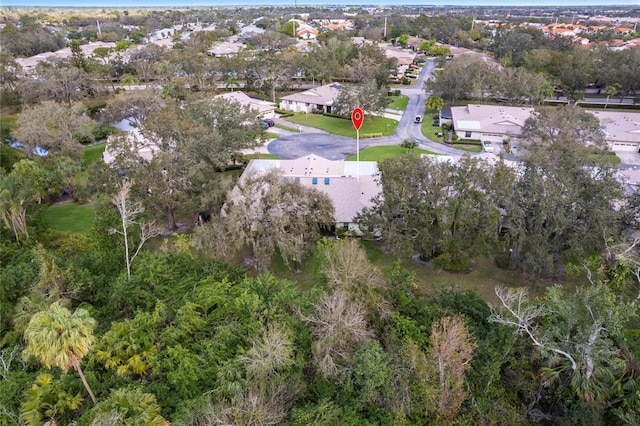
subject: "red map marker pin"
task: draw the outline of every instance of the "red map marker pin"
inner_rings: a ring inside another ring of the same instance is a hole
[[[359,108],[355,108],[352,112],[351,116],[352,122],[357,131],[358,130],[359,130],[363,122],[364,116],[364,115],[363,111]]]

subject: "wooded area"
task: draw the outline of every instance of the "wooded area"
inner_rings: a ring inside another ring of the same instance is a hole
[[[487,50],[507,67],[499,70],[480,60],[435,58],[445,70],[428,82],[430,109],[471,98],[537,106],[521,136],[527,147],[515,163],[499,157],[493,163],[466,155],[454,162],[406,155],[379,163],[382,193],[356,219],[362,236],[336,232],[332,201],[318,190],[302,186],[276,172],[237,179],[246,160],[240,151],[261,145],[267,138],[259,117],[246,106],[211,98],[242,82],[251,94],[275,101],[297,81],[354,83],[336,103],[337,114],[364,102],[382,112],[392,61],[373,45],[353,45],[348,36],[383,39],[381,16],[357,16],[355,32],[322,33],[319,44],[306,54],[286,48],[296,42],[283,34],[291,30],[266,8],[256,26],[279,29],[251,37],[252,52],[222,59],[204,54],[211,44],[238,32],[237,19],[255,20],[258,8],[202,12],[196,19],[216,21],[216,30],[179,40],[171,51],[147,44],[123,59],[105,60],[110,51],[86,57],[72,44],[101,39],[138,44],[147,33],[196,16],[186,11],[111,14],[98,33],[93,20],[79,14],[65,18],[73,56],[66,61],[38,65],[36,79],[19,77],[14,56],[56,49],[63,39],[26,14],[1,29],[0,75],[2,80],[3,140],[20,142],[21,149],[0,143],[0,313],[0,424],[156,425],[267,424],[307,425],[528,424],[639,425],[640,289],[640,195],[627,193],[617,177],[598,119],[575,106],[540,107],[555,85],[576,99],[589,82],[629,95],[640,91],[640,51],[584,50],[519,29],[492,31],[473,27],[470,16],[388,16],[389,39],[409,35]],[[520,277],[524,288],[510,281],[489,290],[490,296],[434,285],[429,271],[456,276],[472,272],[480,260]],[[90,204],[96,213],[88,234],[53,230],[45,217],[50,204],[62,202]],[[113,163],[86,159],[85,147],[109,135]],[[112,124],[127,120],[154,152],[149,156]],[[127,83],[154,82],[143,90],[126,90]]]

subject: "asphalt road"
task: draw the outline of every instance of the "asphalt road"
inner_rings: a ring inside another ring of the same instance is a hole
[[[409,97],[409,102],[403,114],[393,135],[377,138],[360,139],[360,150],[371,146],[384,145],[400,145],[404,139],[415,139],[421,148],[440,154],[459,156],[465,153],[457,149],[431,141],[422,135],[419,124],[414,123],[416,115],[424,116],[426,95],[422,88],[425,79],[429,77],[435,69],[434,61],[426,60],[421,72],[414,85],[401,89],[401,93]],[[356,139],[330,134],[309,127],[299,126],[301,133],[279,132],[284,135],[270,142],[267,150],[272,154],[285,159],[294,159],[305,155],[314,154],[333,160],[340,160],[356,153]],[[291,123],[287,123],[287,127],[292,127]],[[277,119],[276,122],[286,123]]]

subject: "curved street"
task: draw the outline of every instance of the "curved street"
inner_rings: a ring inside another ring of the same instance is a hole
[[[414,85],[410,87],[400,89],[402,94],[409,97],[409,102],[403,114],[393,135],[377,138],[360,139],[360,150],[371,146],[386,145],[400,145],[404,139],[415,139],[421,148],[440,154],[459,156],[466,153],[452,147],[428,140],[420,131],[420,125],[413,122],[417,115],[424,116],[426,95],[422,88],[425,80],[430,77],[435,68],[434,60],[426,60],[421,72]],[[356,139],[330,134],[318,129],[302,126],[297,126],[300,133],[289,132],[274,128],[282,136],[270,142],[267,148],[270,153],[284,159],[292,159],[313,153],[331,160],[340,160],[356,153]],[[281,119],[276,119],[276,121],[291,127],[292,124]]]

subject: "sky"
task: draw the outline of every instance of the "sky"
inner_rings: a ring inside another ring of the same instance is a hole
[[[630,5],[640,7],[640,0],[506,0],[437,0],[433,1],[423,0],[280,0],[128,0],[0,0],[0,6],[61,7],[69,6],[74,7],[171,7],[250,5],[291,6],[295,4],[300,5],[412,5],[439,6],[445,5],[460,6],[532,6],[532,2],[536,6],[597,6]]]

